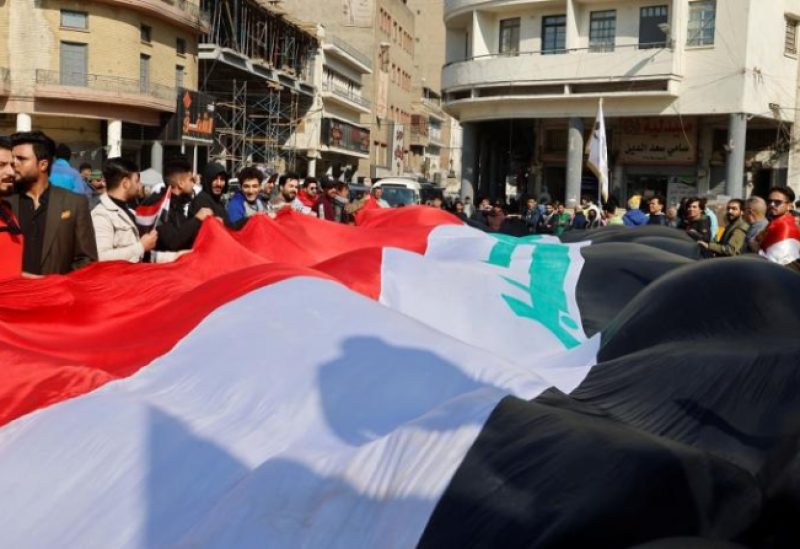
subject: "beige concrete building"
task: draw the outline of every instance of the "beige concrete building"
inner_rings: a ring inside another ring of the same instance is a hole
[[[797,26],[800,19],[800,1],[794,0],[497,0],[445,0],[446,63],[441,76],[446,109],[464,124],[463,192],[499,198],[515,193],[547,194],[570,205],[582,194],[596,194],[596,181],[584,168],[584,145],[592,127],[600,98],[604,99],[609,138],[612,190],[621,201],[633,193],[662,193],[671,203],[688,194],[740,196],[753,192],[763,193],[769,185],[788,181],[798,189],[800,181],[797,159],[798,134],[792,130],[798,110],[798,59]]]
[[[357,51],[367,55],[372,67],[372,73],[363,75],[361,96],[371,102],[371,113],[361,113],[361,126],[370,130],[370,144],[369,163],[359,162],[358,176],[382,177],[395,174],[412,174],[408,129],[411,125],[416,95],[413,88],[415,65],[415,16],[404,0],[375,0],[343,1],[292,0],[281,4],[281,8],[302,19],[324,25],[326,36],[339,38]]]
[[[452,152],[451,136],[458,132],[453,132],[454,119],[443,111],[441,97],[441,71],[445,61],[445,28],[443,20],[443,0],[408,0],[408,5],[414,14],[416,21],[416,47],[414,81],[413,86],[415,97],[410,136],[411,161],[414,171],[426,179],[444,186],[448,181],[448,175],[455,175],[451,162]]]
[[[104,155],[124,154],[147,166],[151,165],[151,149],[155,141],[155,163],[160,162],[161,150],[158,130],[177,109],[179,88],[197,90],[197,37],[208,29],[208,18],[200,11],[200,0],[141,0],[134,2],[127,0],[76,1],[72,0],[15,0],[0,4],[0,28],[7,30],[0,42],[0,97],[3,114],[0,131],[7,134],[17,130],[39,129],[72,147],[75,161],[89,161],[98,167]]]
[[[298,135],[302,147],[306,150],[308,175],[320,175],[325,174],[338,178],[343,175],[369,174],[371,135],[370,127],[362,123],[362,117],[372,113],[372,103],[363,94],[363,78],[372,74],[372,66],[370,58],[340,38],[327,34],[324,27],[320,27],[318,35],[321,41],[315,60],[314,83],[318,91],[318,97],[315,107],[309,113]]]

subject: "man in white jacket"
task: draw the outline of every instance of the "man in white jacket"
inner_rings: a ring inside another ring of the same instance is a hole
[[[159,263],[172,261],[179,255],[173,252],[153,252],[159,235],[155,229],[141,236],[135,221],[135,213],[127,204],[140,194],[140,176],[138,167],[135,163],[120,157],[108,159],[104,164],[103,171],[106,187],[106,193],[102,195],[96,207],[92,209],[91,215],[97,243],[99,261],[111,261],[118,260],[136,263],[143,260],[147,252],[151,252],[151,260]]]

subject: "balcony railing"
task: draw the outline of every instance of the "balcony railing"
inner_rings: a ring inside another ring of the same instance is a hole
[[[143,82],[139,80],[113,76],[65,72],[50,70],[36,69],[36,84],[47,86],[63,86],[81,88],[87,88],[94,91],[106,92],[118,95],[144,95],[165,101],[175,102],[177,95],[176,89],[159,84]]]
[[[516,53],[497,53],[474,56],[468,59],[448,63],[443,67],[442,86],[446,90],[504,84],[520,86],[544,83],[569,84],[600,82],[629,82],[647,79],[674,79],[680,77],[674,73],[674,52],[671,48],[634,45],[617,45],[613,51],[600,51],[596,48],[586,48],[552,51],[523,51]]]
[[[197,20],[203,24],[206,25],[210,24],[210,12],[202,7],[201,5],[191,3],[187,0],[162,0],[166,3],[174,6],[184,12],[192,18]]]
[[[367,99],[345,88],[341,88],[326,82],[322,83],[322,91],[331,93],[352,102],[369,109],[371,106],[371,102]]]
[[[325,41],[337,47],[371,70],[372,68],[372,62],[368,56],[355,48],[355,47],[334,35],[326,36]]]

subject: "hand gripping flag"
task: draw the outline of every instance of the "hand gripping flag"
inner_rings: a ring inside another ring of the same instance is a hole
[[[214,218],[205,221],[191,253],[170,264],[98,263],[69,275],[0,282],[0,538],[6,547],[597,547],[626,547],[658,541],[730,540],[747,546],[792,546],[797,539],[800,376],[797,368],[800,276],[756,257],[694,263],[695,244],[682,233],[661,227],[593,231],[591,242],[533,236],[520,239],[477,231],[438,209],[368,210],[360,227],[333,224],[285,210],[274,219],[257,215],[240,232],[229,232]]]
[[[589,156],[588,161],[588,166],[596,176],[598,180],[602,202],[608,201],[609,176],[608,159],[606,132],[603,109],[603,101],[601,97],[598,104],[598,111],[591,138],[587,147]]]

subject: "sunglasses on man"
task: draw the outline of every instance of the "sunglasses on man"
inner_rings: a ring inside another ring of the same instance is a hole
[[[783,204],[788,203],[789,202],[785,200],[775,199],[771,199],[766,201],[766,203],[770,206],[779,206]]]

